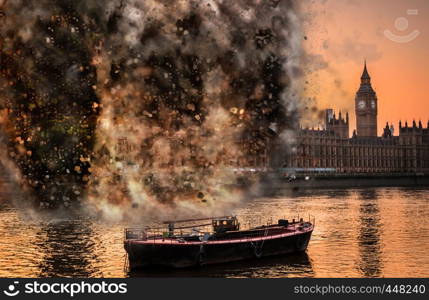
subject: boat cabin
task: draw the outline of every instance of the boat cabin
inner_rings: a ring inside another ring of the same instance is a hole
[[[216,218],[212,220],[212,224],[214,232],[217,233],[224,233],[228,231],[238,231],[240,228],[240,224],[237,219],[234,215],[234,217],[228,217]]]

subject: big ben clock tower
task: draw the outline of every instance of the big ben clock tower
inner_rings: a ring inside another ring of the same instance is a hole
[[[355,106],[357,127],[357,136],[368,137],[377,137],[377,96],[371,85],[371,79],[367,70],[366,61],[363,73],[361,77],[361,84],[359,89],[356,94],[355,102]]]

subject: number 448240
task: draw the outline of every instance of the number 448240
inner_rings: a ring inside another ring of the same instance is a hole
[[[425,285],[388,285],[385,290],[386,293],[393,294],[425,294],[426,290],[426,289]]]

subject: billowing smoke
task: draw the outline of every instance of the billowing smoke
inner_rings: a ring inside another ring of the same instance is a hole
[[[99,100],[94,87],[97,81],[95,68],[92,64],[93,52],[100,28],[93,8],[82,6],[87,1],[1,1],[0,36],[0,104],[2,111],[2,128],[7,137],[7,157],[13,161],[20,171],[21,178],[35,196],[36,204],[53,207],[61,205],[68,206],[83,194],[85,182],[89,180],[89,161],[95,140],[95,128],[98,112],[94,106]]]
[[[211,0],[118,0],[94,1],[43,0],[25,1],[15,0],[3,3],[0,33],[1,59],[0,97],[4,114],[2,125],[8,137],[8,156],[18,166],[27,185],[32,188],[40,201],[55,206],[66,205],[83,196],[96,211],[112,217],[207,214],[220,213],[238,202],[245,194],[237,181],[239,169],[268,166],[273,157],[270,151],[283,135],[296,126],[298,101],[296,92],[299,73],[300,35],[296,4],[291,0],[243,0],[233,1]]]

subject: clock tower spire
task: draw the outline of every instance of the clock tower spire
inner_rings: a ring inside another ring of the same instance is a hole
[[[356,94],[355,102],[356,120],[357,136],[368,137],[377,137],[377,115],[378,111],[377,106],[378,102],[376,93],[373,89],[371,83],[371,78],[367,69],[367,65],[365,60],[364,69],[361,78],[361,82],[360,87]]]

